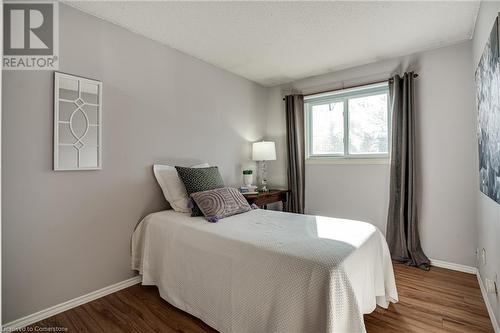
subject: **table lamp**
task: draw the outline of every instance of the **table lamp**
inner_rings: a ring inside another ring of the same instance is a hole
[[[266,141],[257,142],[253,143],[252,148],[252,160],[257,161],[260,163],[259,171],[261,175],[261,188],[258,190],[264,192],[270,191],[267,188],[267,168],[266,161],[276,160],[276,155],[275,142]]]

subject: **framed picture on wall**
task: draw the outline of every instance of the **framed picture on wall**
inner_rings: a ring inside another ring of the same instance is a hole
[[[54,170],[58,171],[81,170],[102,170],[102,82],[95,80],[58,72],[55,72],[54,77]]]
[[[478,109],[478,138],[479,160],[480,190],[489,197],[500,204],[500,71],[499,26],[499,18],[497,17],[494,23],[488,40],[475,73],[476,93],[476,102]]]

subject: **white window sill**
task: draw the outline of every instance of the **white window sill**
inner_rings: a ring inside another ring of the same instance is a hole
[[[319,164],[332,164],[355,165],[390,165],[390,157],[358,158],[354,158],[332,157],[310,157],[306,159],[305,163],[314,165]]]

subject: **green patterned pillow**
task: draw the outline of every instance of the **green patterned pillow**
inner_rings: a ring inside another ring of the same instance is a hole
[[[195,168],[182,167],[176,166],[177,173],[184,184],[189,197],[193,193],[215,189],[224,187],[224,183],[222,178],[219,172],[217,167]],[[200,210],[194,201],[191,216],[204,216]]]

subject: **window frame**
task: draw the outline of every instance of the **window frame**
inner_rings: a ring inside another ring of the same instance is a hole
[[[391,142],[391,119],[389,95],[389,87],[387,83],[363,86],[351,89],[347,89],[330,93],[326,93],[308,96],[304,98],[305,125],[306,139],[306,159],[311,160],[359,160],[360,163],[363,160],[372,161],[377,159],[382,160],[388,160],[390,156]],[[366,153],[362,154],[350,153],[349,148],[349,110],[348,99],[377,95],[381,93],[387,93],[387,115],[388,137],[388,153]],[[312,137],[313,133],[312,128],[312,107],[315,105],[320,105],[328,103],[335,103],[337,102],[343,102],[343,116],[344,122],[343,127],[344,135],[343,139],[344,149],[344,154],[312,154],[312,146],[313,142]]]

